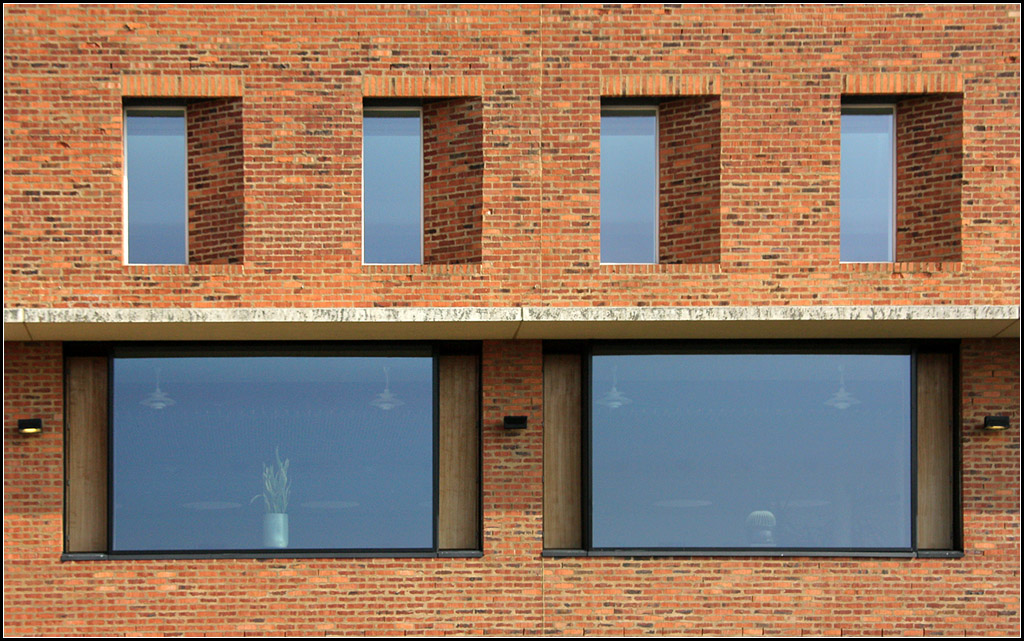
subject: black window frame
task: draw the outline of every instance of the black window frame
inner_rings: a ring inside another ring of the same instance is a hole
[[[65,343],[64,358],[96,356],[105,358],[107,363],[107,452],[106,471],[107,477],[106,550],[91,552],[63,552],[62,561],[97,560],[200,559],[374,558],[476,558],[482,556],[483,527],[481,509],[477,521],[479,549],[452,549],[439,547],[440,373],[441,356],[466,354],[482,356],[480,341],[400,341],[362,342],[342,341],[272,342],[261,341],[217,342],[175,342],[102,343]],[[431,546],[421,548],[392,548],[254,549],[119,551],[113,549],[114,435],[114,359],[125,357],[158,358],[224,356],[394,356],[399,355],[423,356],[431,359],[432,408],[431,413]],[[482,442],[476,460],[478,479],[482,471]],[[478,505],[482,508],[482,491],[477,496]],[[483,399],[477,398],[478,413]],[[67,460],[64,478],[68,478]],[[481,374],[478,360],[477,377]]]
[[[808,557],[959,558],[963,556],[962,454],[959,427],[961,423],[959,342],[947,340],[816,340],[708,340],[662,341],[628,340],[552,341],[545,345],[545,353],[573,353],[581,356],[581,455],[583,459],[581,470],[582,549],[545,548],[543,556],[556,557],[592,556],[597,557]],[[592,361],[594,355],[641,354],[674,354],[907,354],[910,358],[910,513],[911,543],[907,550],[844,548],[763,548],[759,547],[727,548],[675,547],[670,548],[624,547],[603,548],[593,546],[593,455],[592,450],[593,428],[592,414],[593,392]],[[951,479],[954,521],[951,525],[953,544],[949,549],[920,548],[917,538],[918,512],[918,389],[917,385],[918,355],[925,353],[942,353],[952,358],[952,418],[951,433],[953,474]]]

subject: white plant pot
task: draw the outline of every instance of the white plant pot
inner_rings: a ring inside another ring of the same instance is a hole
[[[263,523],[263,543],[264,547],[273,548],[287,548],[289,537],[288,513],[265,513]]]

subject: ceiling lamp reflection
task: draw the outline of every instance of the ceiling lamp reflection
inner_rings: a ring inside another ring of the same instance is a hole
[[[625,405],[632,403],[632,400],[619,391],[617,387],[617,368],[613,370],[613,384],[610,390],[595,402],[598,404],[613,409],[617,409]]]
[[[387,367],[383,367],[386,382],[384,390],[375,397],[370,404],[382,410],[387,411],[406,404],[389,390],[389,371]]]
[[[155,391],[146,396],[140,403],[141,404],[155,410],[161,410],[176,403],[171,397],[161,390],[160,385],[160,369],[156,368],[156,386]]]
[[[840,364],[839,368],[840,376],[840,385],[839,390],[830,397],[824,404],[839,410],[845,410],[853,405],[861,403],[858,399],[845,389],[844,367]]]

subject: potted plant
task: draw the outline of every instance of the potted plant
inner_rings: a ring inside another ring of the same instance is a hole
[[[287,509],[290,490],[290,481],[288,475],[289,459],[282,461],[279,454],[278,448],[275,448],[275,463],[263,465],[263,492],[253,497],[253,501],[262,496],[264,501],[265,509],[263,524],[263,543],[265,547],[284,548],[288,546],[288,518]]]

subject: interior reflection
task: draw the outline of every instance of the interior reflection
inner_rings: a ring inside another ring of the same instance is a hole
[[[911,487],[910,356],[885,354],[670,354],[666,355],[595,355],[592,360],[592,545],[596,548],[705,548],[900,549],[911,547]]]
[[[368,549],[427,549],[433,546],[433,404],[432,359],[428,357],[183,357],[175,358],[116,358],[113,373],[113,550]]]

